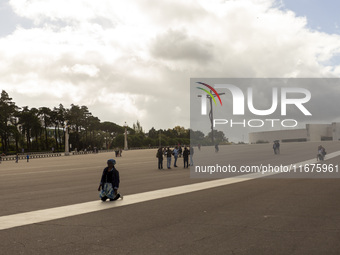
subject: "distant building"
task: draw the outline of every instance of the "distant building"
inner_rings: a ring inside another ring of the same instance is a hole
[[[260,143],[273,142],[274,140],[278,140],[282,142],[292,142],[315,141],[340,141],[340,123],[335,123],[330,124],[306,124],[306,129],[279,130],[273,131],[255,132],[249,133],[249,143]]]

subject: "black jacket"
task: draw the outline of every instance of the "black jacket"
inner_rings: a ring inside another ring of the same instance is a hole
[[[113,167],[113,170],[109,172],[108,169],[108,167],[106,167],[103,171],[100,184],[101,184],[102,188],[104,188],[104,184],[107,183],[112,183],[112,187],[115,188],[119,188],[120,179],[119,177],[119,173],[115,167]]]
[[[163,151],[162,150],[158,150],[156,156],[158,157],[156,158],[163,159]]]
[[[188,149],[186,148],[185,148],[183,153],[183,157],[186,158],[188,158],[190,153]]]
[[[172,151],[170,149],[166,151],[167,158],[171,157],[172,155]]]

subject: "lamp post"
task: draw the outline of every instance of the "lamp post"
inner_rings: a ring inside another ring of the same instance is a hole
[[[206,96],[209,100],[210,104],[210,108],[209,117],[211,124],[211,139],[213,146],[214,144],[214,137],[213,120],[214,120],[213,117],[213,112],[212,101],[212,97],[208,95]],[[214,94],[213,95],[211,89],[210,92],[214,98],[215,97],[218,96]],[[222,95],[226,94],[224,93],[218,93],[218,95]],[[200,97],[201,97],[201,95],[197,96]]]
[[[124,146],[124,150],[128,150],[128,146],[127,135],[127,126],[126,121],[124,125],[125,129],[125,133]]]
[[[85,127],[85,146],[87,149],[88,145],[88,138],[87,134],[89,122],[88,118],[92,115],[91,114],[90,112],[85,112],[84,115],[86,126]]]
[[[15,117],[13,118],[15,129],[16,127],[15,138],[16,148],[16,152],[18,152],[18,141],[19,137],[18,136],[18,132],[16,132],[20,129],[18,128],[19,124],[18,121],[19,123],[19,121],[17,117]]]
[[[69,127],[67,122],[66,120],[65,127],[65,156],[69,156]]]

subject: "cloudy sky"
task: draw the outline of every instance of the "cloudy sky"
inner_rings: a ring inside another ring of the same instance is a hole
[[[111,121],[123,126],[125,120],[130,127],[138,120],[147,132],[151,127],[167,129],[179,125],[188,128],[190,124],[190,101],[189,92],[190,78],[237,77],[340,77],[340,20],[338,12],[340,5],[337,0],[196,0],[189,1],[173,0],[152,1],[148,0],[126,0],[122,1],[102,0],[0,0],[0,89],[8,92],[18,106],[40,107],[45,106],[52,108],[61,104],[68,108],[71,104],[86,105],[92,113],[103,121]]]

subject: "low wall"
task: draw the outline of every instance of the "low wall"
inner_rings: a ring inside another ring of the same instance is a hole
[[[43,158],[56,157],[64,156],[66,154],[64,153],[57,153],[47,152],[43,153],[35,152],[31,152],[33,153],[24,154],[20,153],[18,157],[19,160],[27,160],[26,156],[29,155],[29,159]],[[114,154],[115,150],[114,149],[111,149],[107,150],[99,150],[96,152],[92,151],[72,151],[68,154],[70,155],[83,155],[100,153],[113,152]],[[16,155],[12,155],[8,156],[1,156],[1,161],[11,161],[16,160]],[[150,148],[148,147],[139,147],[129,148],[129,150],[134,150],[153,149],[157,149],[160,147],[156,146],[151,146]],[[176,146],[169,146],[173,148]]]
[[[62,156],[62,153],[45,153],[43,154],[27,154],[29,155],[29,159],[42,158],[54,157],[58,157]],[[1,160],[4,161],[11,161],[16,160],[16,156],[15,155],[13,156],[1,156]],[[26,155],[19,155],[18,158],[20,160],[27,160]]]

